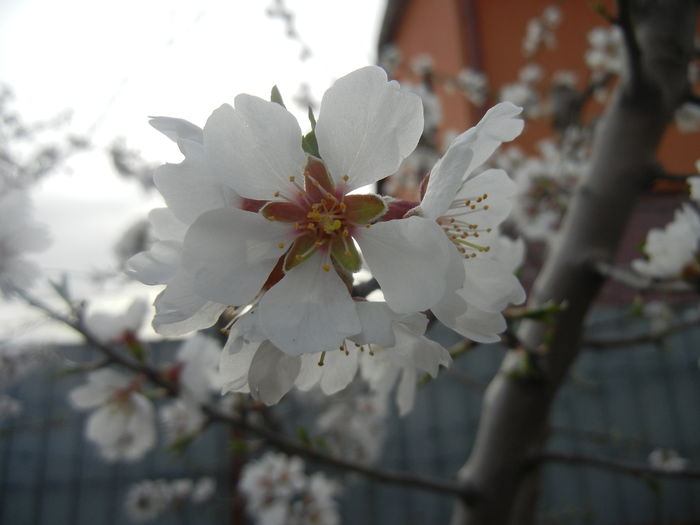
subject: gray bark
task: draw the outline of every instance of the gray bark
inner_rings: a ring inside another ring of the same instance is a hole
[[[622,22],[628,21],[632,30],[627,35],[628,67],[608,108],[594,146],[592,167],[582,182],[530,296],[529,305],[535,307],[548,301],[567,302],[567,307],[550,325],[529,321],[521,325],[518,335],[540,372],[527,376],[511,374],[520,364],[523,352],[510,351],[486,392],[476,441],[469,459],[457,474],[461,483],[480,496],[476,502],[456,504],[452,525],[498,525],[532,523],[537,479],[533,473],[525,474],[524,467],[527,458],[540,451],[546,442],[546,431],[550,405],[579,351],[583,321],[605,279],[595,271],[593,262],[600,260],[611,262],[638,197],[648,188],[658,145],[674,111],[687,94],[687,67],[692,53],[698,5],[695,0],[633,0],[619,4]]]

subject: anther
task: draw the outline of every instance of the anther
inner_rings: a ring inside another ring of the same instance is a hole
[[[324,361],[326,352],[322,352],[318,363],[318,366],[322,366],[324,365]]]
[[[345,175],[341,178],[346,182],[349,180],[349,176],[347,175]]]
[[[322,269],[327,272],[331,271],[330,270],[330,266],[328,265],[324,265],[323,267],[322,265]]]
[[[281,250],[282,249],[285,247],[285,243],[284,242],[280,242],[279,244],[278,242],[278,246]]]

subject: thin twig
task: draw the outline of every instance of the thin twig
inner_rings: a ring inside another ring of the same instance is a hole
[[[244,425],[247,430],[263,439],[269,444],[286,453],[299,455],[316,462],[343,470],[361,474],[376,481],[400,485],[447,494],[459,497],[468,503],[476,502],[477,495],[474,491],[463,487],[455,482],[432,477],[417,475],[410,473],[377,468],[329,455],[316,449],[310,448],[266,428],[247,422],[243,422],[238,418],[222,412],[210,406],[203,407],[207,415],[213,419],[233,425]]]
[[[593,265],[596,271],[601,275],[638,291],[642,291],[666,293],[693,293],[696,291],[689,283],[682,281],[666,281],[662,282],[654,279],[637,274],[625,269],[617,267],[605,261],[594,261]]]
[[[545,462],[553,462],[574,465],[581,465],[608,470],[641,478],[670,478],[696,480],[700,480],[700,469],[694,468],[686,468],[675,470],[659,468],[647,465],[611,459],[572,453],[544,452],[530,458],[527,462],[525,469],[529,470],[538,466]]]
[[[636,36],[631,16],[630,0],[617,0],[617,16],[616,23],[622,31],[623,39],[628,56],[629,70],[631,78],[631,85],[642,85],[645,83],[642,69],[641,58],[641,51]]]
[[[651,344],[658,343],[677,332],[688,329],[700,326],[700,317],[686,321],[675,323],[663,330],[640,334],[626,337],[603,339],[594,339],[584,340],[582,345],[587,348],[597,350],[602,350],[642,344]]]

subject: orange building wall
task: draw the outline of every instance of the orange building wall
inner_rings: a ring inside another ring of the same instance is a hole
[[[583,58],[588,45],[587,32],[596,25],[608,25],[604,19],[590,8],[589,2],[582,0],[555,1],[551,0],[473,0],[472,5],[476,20],[477,35],[468,35],[465,20],[470,2],[463,0],[408,0],[393,36],[393,43],[400,49],[404,64],[410,64],[411,59],[426,52],[434,58],[436,71],[444,75],[454,77],[464,68],[470,66],[485,72],[492,87],[515,82],[520,69],[531,61],[542,65],[546,82],[551,74],[558,70],[568,70],[577,73],[579,89],[585,85],[589,74]],[[690,174],[695,171],[694,163],[700,156],[700,133],[680,134],[672,125],[664,138],[659,156],[662,164],[669,172]],[[528,20],[540,14],[545,7],[553,4],[559,6],[563,14],[562,22],[555,31],[559,45],[553,51],[543,47],[531,60],[522,55],[521,46]],[[441,132],[452,129],[462,130],[476,123],[481,116],[482,111],[468,103],[460,93],[438,86],[437,91],[443,106],[443,121]],[[541,139],[553,133],[547,119],[529,120],[522,136],[517,139],[517,145],[533,153],[535,144]],[[418,81],[405,66],[397,72],[398,79]],[[594,101],[586,115],[600,114],[602,108]],[[477,41],[477,49],[465,49],[471,42]],[[470,55],[482,65],[470,63]],[[487,108],[497,101],[489,100]]]

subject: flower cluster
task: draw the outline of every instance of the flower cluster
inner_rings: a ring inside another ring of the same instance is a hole
[[[473,104],[480,107],[485,104],[489,93],[489,84],[488,79],[484,73],[470,68],[461,70],[457,77],[457,84],[464,94],[467,99]]]
[[[621,74],[624,62],[622,39],[622,33],[618,26],[597,26],[589,31],[588,36],[589,47],[585,54],[585,61],[589,68],[597,75],[608,73],[617,74]]]
[[[562,13],[560,8],[556,5],[552,4],[544,8],[540,15],[529,20],[526,29],[526,33],[523,39],[522,46],[522,50],[525,56],[531,56],[537,53],[543,45],[550,49],[556,47],[556,40],[555,31],[562,21]]]
[[[87,383],[72,390],[69,395],[70,402],[76,409],[92,411],[86,422],[86,434],[89,440],[96,444],[102,457],[108,461],[134,461],[140,459],[156,444],[156,412],[146,389],[147,384],[141,375],[130,375],[108,368],[102,368],[87,374]],[[221,383],[217,368],[221,347],[214,339],[201,335],[195,335],[184,342],[178,351],[174,363],[162,366],[158,373],[178,387],[180,397],[161,406],[158,412],[163,427],[166,443],[173,445],[182,440],[190,439],[200,431],[206,419],[200,407],[211,399],[212,393],[220,391]],[[124,326],[137,327],[141,319],[133,314],[135,309],[133,305],[124,314],[111,316],[117,329],[114,334],[130,334],[126,339],[131,350],[140,348],[140,344],[131,331],[123,331]],[[87,319],[97,320],[109,326],[110,314],[94,314]],[[124,342],[121,336],[108,341]]]
[[[498,160],[511,166],[513,177],[518,187],[518,198],[515,202],[512,218],[521,233],[528,238],[534,240],[548,240],[558,228],[561,219],[568,206],[574,191],[589,165],[585,155],[578,151],[567,151],[549,141],[543,141],[539,143],[540,156],[524,157],[514,152]]]
[[[246,465],[237,488],[246,496],[246,509],[255,519],[257,523],[269,525],[298,525],[313,523],[332,525],[340,523],[340,519],[335,498],[338,488],[336,484],[321,473],[315,473],[310,476],[305,475],[303,461],[297,457],[290,457],[276,453],[267,453],[261,458]]]
[[[439,366],[450,363],[445,350],[422,337],[428,319],[420,312],[431,309],[441,320],[464,335],[480,341],[494,341],[505,326],[500,311],[510,302],[523,301],[523,290],[510,271],[489,255],[489,239],[495,238],[495,228],[508,215],[515,186],[502,170],[477,171],[503,141],[512,140],[523,129],[518,107],[506,103],[491,109],[477,126],[457,137],[434,167],[422,202],[394,201],[356,190],[394,173],[416,145],[424,129],[422,100],[395,82],[388,82],[384,70],[368,66],[339,79],[324,95],[315,129],[303,138],[297,121],[282,105],[247,95],[236,96],[235,107],[223,105],[213,113],[202,130],[180,119],[154,118],[151,124],[177,142],[186,159],[180,164],[160,167],[153,178],[169,207],[150,213],[157,240],[151,249],[128,262],[131,274],[147,284],[167,284],[156,300],[155,329],[168,336],[210,326],[225,312],[228,317],[229,338],[221,358],[224,391],[247,392],[267,404],[276,403],[293,385],[304,390],[318,385],[327,394],[346,387],[360,368],[360,354],[373,357],[374,374],[392,385],[399,381],[400,404],[413,400],[408,383],[419,373],[436,374]],[[378,282],[386,302],[371,303],[352,295],[352,275],[366,267]]]
[[[155,445],[156,431],[153,404],[141,393],[141,380],[111,369],[99,369],[87,375],[87,384],[77,387],[70,392],[69,399],[77,410],[93,410],[86,422],[86,434],[88,439],[96,444],[102,457],[108,461],[116,461],[120,460],[135,461],[139,459]]]
[[[373,463],[378,457],[382,449],[386,433],[386,417],[388,413],[388,397],[386,393],[379,392],[368,394],[361,394],[342,400],[335,400],[319,417],[317,421],[317,428],[325,442],[334,453],[341,457],[367,464]]]

